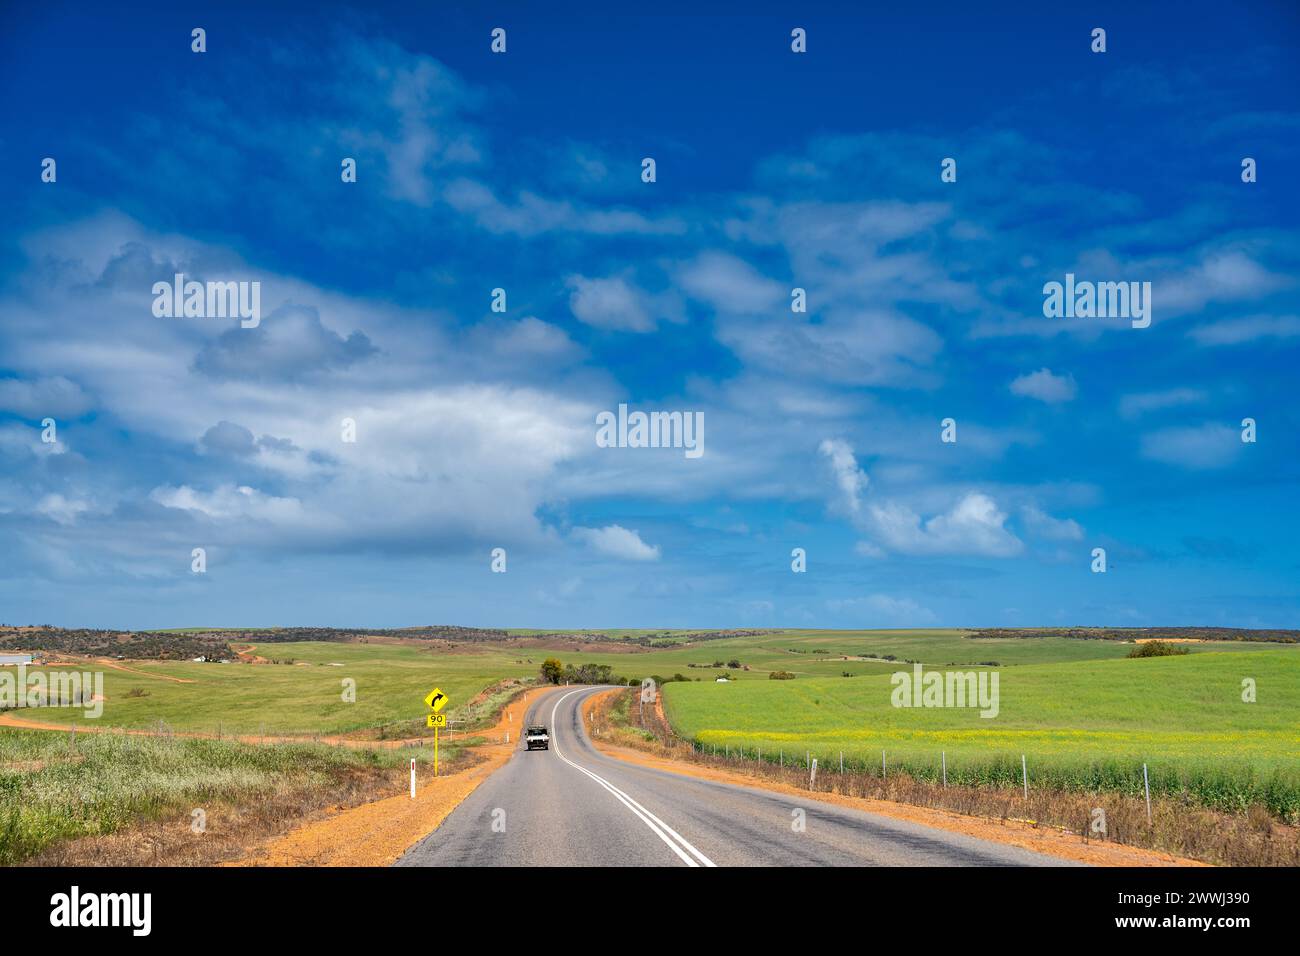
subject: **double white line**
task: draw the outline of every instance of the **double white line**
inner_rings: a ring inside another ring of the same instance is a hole
[[[714,863],[678,833],[626,793],[602,777],[575,763],[563,755],[555,738],[556,714],[559,704],[571,696],[582,691],[572,691],[559,698],[553,708],[551,721],[553,749],[562,760],[596,782],[608,791],[643,822],[687,865],[693,867],[703,866],[716,867]]]

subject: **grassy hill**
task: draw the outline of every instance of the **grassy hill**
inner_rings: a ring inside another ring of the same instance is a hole
[[[475,695],[504,678],[536,676],[540,662],[491,649],[459,648],[452,652],[412,645],[287,643],[256,646],[255,654],[290,663],[271,664],[163,662],[130,662],[128,671],[88,664],[104,673],[104,713],[94,724],[113,727],[152,728],[164,722],[171,730],[236,733],[341,733],[398,721],[416,721],[427,712],[422,698],[436,685],[451,697],[450,715],[458,718]],[[87,723],[80,709],[22,709],[17,715],[63,723]],[[342,680],[355,680],[356,703],[344,702]]]

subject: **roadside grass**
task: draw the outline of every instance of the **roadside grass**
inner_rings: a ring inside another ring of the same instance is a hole
[[[1142,764],[1147,764],[1152,794],[1235,814],[1260,806],[1280,821],[1300,822],[1300,738],[1295,719],[1300,710],[1300,659],[1289,653],[1258,652],[1033,665],[1000,669],[1000,713],[993,719],[980,718],[977,708],[892,707],[890,677],[723,684],[670,684],[663,687],[666,713],[677,734],[708,750],[740,752],[750,758],[805,766],[810,755],[824,767],[838,764],[841,752],[850,770],[879,774],[884,750],[886,772],[904,772],[918,781],[939,781],[946,758],[948,785],[1011,788],[1022,785],[1021,754],[1026,758],[1030,787],[1083,793],[1107,792],[1131,796],[1143,794]],[[1258,703],[1242,702],[1242,679],[1256,680]]]
[[[4,729],[0,731],[0,864],[10,865],[41,856],[60,844],[137,830],[149,822],[178,821],[190,845],[202,840],[198,834],[188,838],[191,811],[197,808],[207,812],[210,825],[232,807],[275,807],[274,819],[261,819],[257,828],[286,827],[303,814],[334,803],[365,799],[376,791],[400,792],[409,758],[432,764],[432,748],[357,749],[311,744],[248,745],[224,740],[138,736],[121,734],[78,734],[74,744],[69,734]],[[444,749],[440,757],[451,765],[463,757],[459,746]]]
[[[1089,789],[1056,786],[1053,781],[1035,781],[1026,800],[1018,783],[1012,787],[989,780],[955,780],[950,768],[947,785],[927,767],[917,776],[904,766],[890,766],[883,777],[879,768],[846,763],[842,772],[836,757],[818,758],[818,771],[814,779],[802,753],[782,765],[756,754],[723,746],[716,749],[681,739],[648,708],[641,720],[632,689],[597,702],[593,710],[593,728],[599,741],[629,747],[674,760],[727,770],[753,779],[758,785],[778,784],[798,789],[940,809],[993,820],[1016,820],[1078,834],[1084,841],[1120,843],[1220,865],[1300,866],[1300,828],[1278,821],[1259,803],[1235,813],[1208,808],[1186,794],[1153,794],[1150,823],[1143,795],[1102,785]],[[1094,829],[1098,820],[1105,820],[1102,833]]]

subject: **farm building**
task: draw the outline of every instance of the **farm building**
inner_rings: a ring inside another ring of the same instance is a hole
[[[31,664],[33,661],[32,655],[24,654],[0,654],[0,666],[16,666],[20,664]]]

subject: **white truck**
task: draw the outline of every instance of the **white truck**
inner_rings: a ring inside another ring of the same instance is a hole
[[[525,733],[526,749],[530,751],[536,749],[549,750],[549,738],[548,727],[541,725],[528,726]]]

